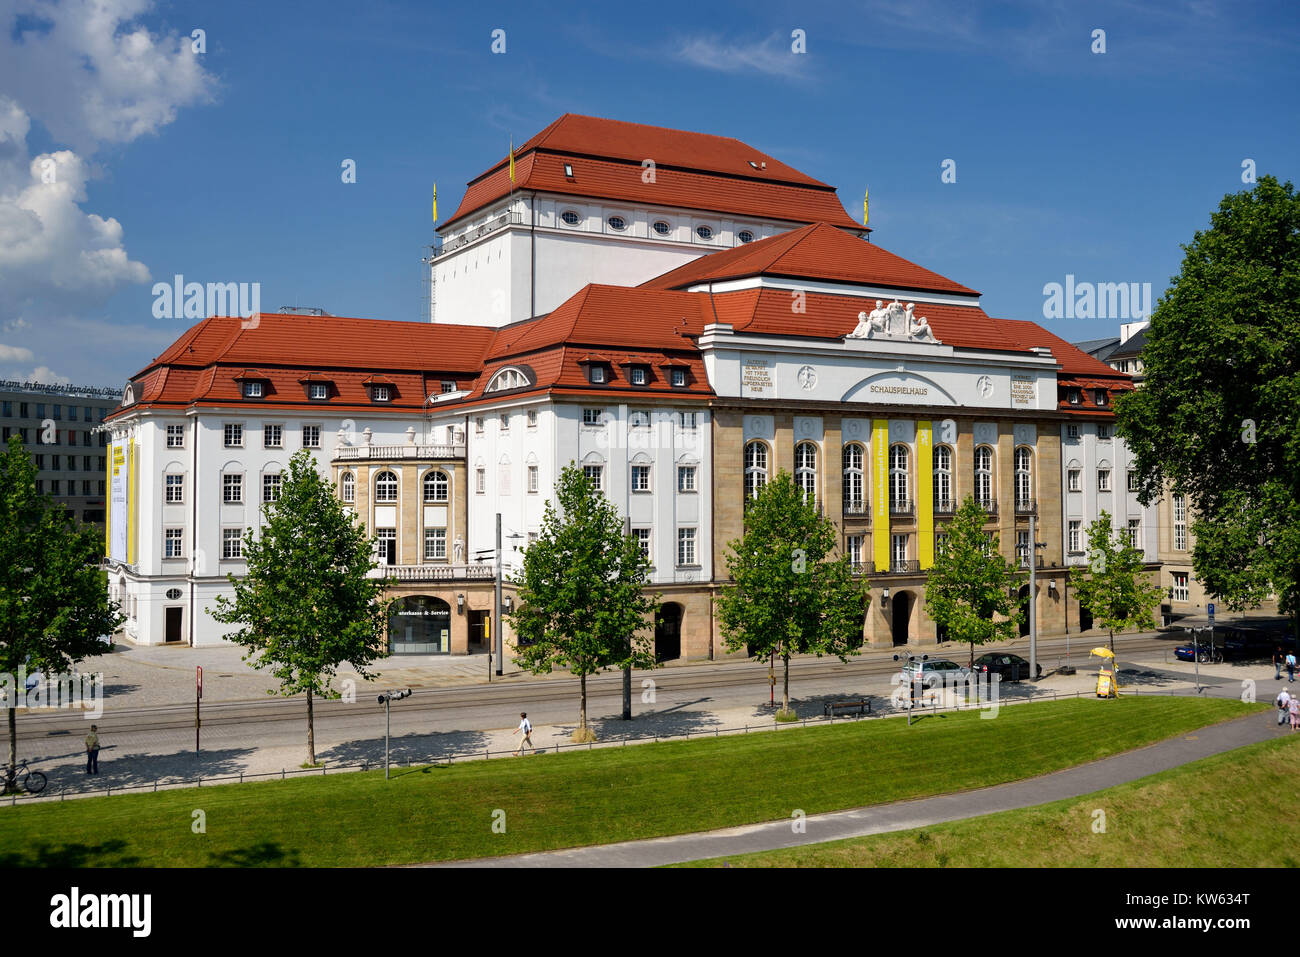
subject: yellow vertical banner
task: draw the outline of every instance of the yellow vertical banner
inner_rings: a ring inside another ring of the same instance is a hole
[[[933,565],[934,533],[933,510],[933,462],[932,423],[928,420],[918,421],[917,440],[917,477],[918,497],[917,504],[918,526],[918,557],[921,570],[928,569]]]
[[[109,444],[108,449],[109,454],[106,460],[106,473],[105,488],[107,492],[105,499],[105,556],[112,557],[112,495],[114,468],[113,457],[115,446]]]
[[[137,559],[136,551],[137,547],[136,522],[135,512],[138,505],[137,492],[137,443],[132,439],[128,445],[127,476],[127,560],[128,564],[135,564]]]
[[[887,570],[889,566],[890,550],[889,494],[888,479],[889,428],[887,419],[872,419],[871,471],[873,527],[872,534],[875,569],[878,574]]]

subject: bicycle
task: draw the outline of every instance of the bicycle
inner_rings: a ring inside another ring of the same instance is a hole
[[[25,758],[16,768],[9,765],[3,765],[6,771],[5,780],[5,790],[16,790],[21,789],[30,794],[38,794],[45,788],[47,781],[46,775],[39,771],[28,769]]]

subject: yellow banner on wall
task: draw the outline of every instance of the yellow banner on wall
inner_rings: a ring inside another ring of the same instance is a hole
[[[890,557],[888,475],[889,427],[886,419],[872,419],[871,475],[873,524],[872,534],[875,571],[879,573],[888,570]]]
[[[137,444],[133,439],[128,446],[128,462],[127,487],[128,491],[127,506],[127,513],[128,563],[135,564],[137,560],[136,510],[138,505]]]
[[[917,440],[917,476],[918,498],[917,503],[918,525],[918,556],[921,569],[929,569],[933,564],[934,529],[933,514],[933,465],[932,424],[930,420],[918,421]]]

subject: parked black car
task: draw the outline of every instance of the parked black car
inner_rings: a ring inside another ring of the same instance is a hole
[[[975,659],[974,666],[975,673],[998,673],[1003,681],[1017,681],[1028,678],[1030,674],[1030,666],[1028,661],[1016,655],[1004,653],[988,653]],[[1042,667],[1041,662],[1037,668],[1037,677],[1041,677]]]

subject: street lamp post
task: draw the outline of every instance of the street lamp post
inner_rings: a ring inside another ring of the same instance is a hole
[[[385,742],[385,775],[386,781],[390,776],[390,743],[391,721],[391,702],[407,697],[411,694],[410,688],[398,691],[389,691],[378,696],[378,701],[385,706],[386,721]]]
[[[910,728],[912,721],[912,715],[917,702],[917,693],[919,682],[919,675],[914,675],[911,681],[911,694],[908,709],[907,723]],[[906,671],[907,666],[912,664],[918,660],[923,661],[928,660],[928,655],[917,656],[909,654],[901,656],[895,653],[893,660],[898,661],[902,660],[906,662],[904,666],[904,674]]]

